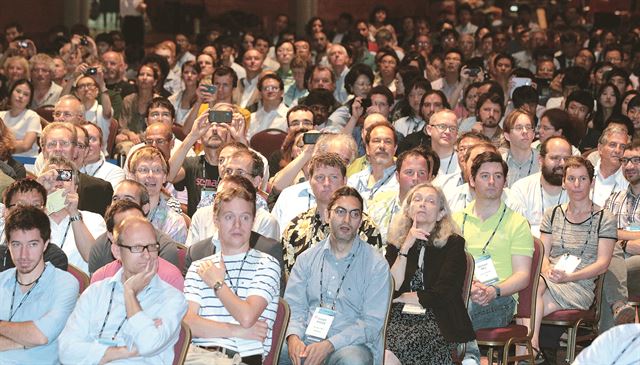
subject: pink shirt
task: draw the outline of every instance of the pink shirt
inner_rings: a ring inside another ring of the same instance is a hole
[[[158,256],[158,276],[164,281],[182,292],[184,287],[184,279],[179,269],[169,262]],[[91,284],[102,280],[114,276],[122,266],[120,262],[116,260],[98,269],[91,277]]]

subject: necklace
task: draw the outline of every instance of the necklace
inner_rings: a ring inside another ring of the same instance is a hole
[[[37,278],[33,281],[29,283],[23,283],[18,279],[17,270],[16,273],[16,279],[17,283],[21,286],[29,286],[35,283],[40,279],[44,272],[44,268],[43,270]]]

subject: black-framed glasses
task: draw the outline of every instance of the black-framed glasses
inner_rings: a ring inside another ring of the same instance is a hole
[[[630,162],[635,165],[636,165],[640,164],[640,156],[630,157],[632,158],[623,157],[619,159],[619,160],[623,166]]]
[[[129,246],[121,244],[117,244],[117,246],[128,249],[130,252],[135,253],[141,253],[146,249],[148,253],[154,252],[158,252],[160,248],[160,244],[157,242],[154,243],[146,245],[139,245]]]
[[[337,207],[333,209],[333,211],[337,216],[341,218],[345,218],[348,214],[351,219],[360,219],[362,216],[362,210],[358,209],[348,210],[342,207]]]

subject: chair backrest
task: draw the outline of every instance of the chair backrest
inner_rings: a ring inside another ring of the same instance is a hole
[[[393,297],[395,290],[395,281],[392,275],[389,275],[390,284],[389,285],[388,306],[386,313],[381,335],[382,348],[382,352],[383,365],[385,356],[384,352],[386,348],[386,337],[387,327],[389,322],[390,316]]]
[[[82,294],[85,289],[90,285],[90,281],[89,276],[77,267],[71,264],[68,264],[67,271],[68,272],[74,276],[79,283],[79,294]]]
[[[39,107],[38,107],[35,111],[45,122],[53,122],[53,117],[54,105],[44,105]],[[42,126],[46,126],[46,123]]]
[[[264,156],[268,157],[274,152],[278,150],[281,146],[284,140],[287,135],[287,133],[278,129],[267,129],[256,134],[251,138],[250,145],[253,149],[259,152]]]
[[[107,151],[110,155],[113,155],[113,150],[115,146],[116,137],[118,130],[119,125],[117,120],[116,120],[112,118],[110,122],[110,124],[108,132],[109,133],[107,139],[107,146],[105,146]]]
[[[535,320],[535,308],[537,304],[537,293],[542,262],[544,254],[544,244],[538,239],[534,237],[534,249],[530,271],[529,281],[527,287],[519,291],[519,298],[517,308],[517,317],[522,318],[530,318],[532,322]]]
[[[597,276],[596,283],[594,303],[591,309],[595,310],[595,320],[593,325],[593,329],[595,333],[599,333],[599,325],[601,312],[602,308],[603,292],[604,280],[605,274]]]
[[[187,355],[188,349],[190,345],[192,336],[190,329],[186,323],[182,320],[178,340],[174,346],[174,356],[173,365],[183,365]]]
[[[174,136],[180,140],[184,140],[184,139],[186,136],[181,125],[177,124],[173,124],[172,129]]]
[[[176,243],[177,252],[178,260],[178,269],[183,273],[183,277],[186,271],[185,267],[186,263],[186,258],[187,248],[184,244]]]
[[[465,280],[463,286],[462,296],[465,307],[468,307],[469,299],[472,286],[475,267],[475,261],[473,257],[469,252],[465,252],[466,260],[466,275]]]
[[[279,356],[285,340],[286,330],[287,329],[290,317],[290,309],[288,303],[282,298],[280,298],[276,317],[272,331],[272,339],[271,348],[263,363],[265,365],[277,365],[279,362]]]

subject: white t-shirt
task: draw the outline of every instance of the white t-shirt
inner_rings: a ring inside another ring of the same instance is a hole
[[[28,132],[34,132],[39,136],[42,131],[39,115],[31,109],[26,109],[16,117],[12,117],[10,111],[4,111],[0,112],[0,117],[8,128],[12,131],[16,140],[23,140]],[[36,157],[38,153],[37,137],[30,150],[23,152],[14,154],[15,156],[32,157]]]
[[[82,257],[77,248],[72,226],[68,214],[59,224],[50,218],[51,230],[51,235],[50,242],[59,245],[67,256],[69,264],[72,264],[87,274],[89,274],[88,263]],[[91,234],[95,238],[103,234],[107,231],[104,219],[98,214],[86,211],[80,211],[84,223]]]

